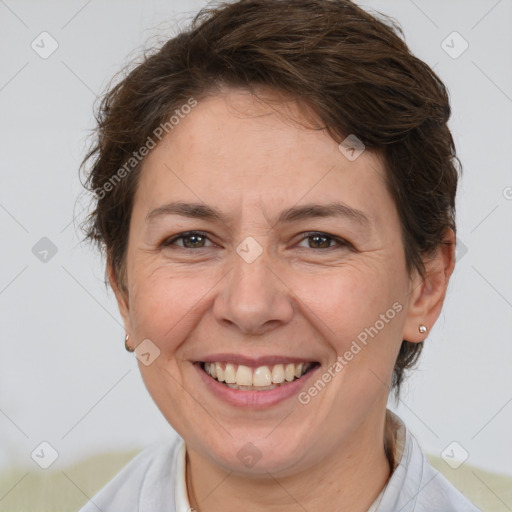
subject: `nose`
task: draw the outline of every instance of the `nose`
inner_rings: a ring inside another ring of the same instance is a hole
[[[241,333],[248,335],[260,335],[289,322],[293,315],[293,303],[292,294],[280,276],[277,264],[269,260],[265,251],[249,264],[235,251],[232,256],[232,269],[222,282],[224,287],[216,297],[213,309],[214,317],[225,326],[238,329]]]

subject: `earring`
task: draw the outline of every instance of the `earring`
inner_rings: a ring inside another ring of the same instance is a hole
[[[427,327],[425,325],[421,324],[419,327],[419,332],[423,334],[427,332]]]
[[[125,338],[125,349],[129,352],[134,352],[134,349],[128,345],[128,343],[129,335],[127,334]]]

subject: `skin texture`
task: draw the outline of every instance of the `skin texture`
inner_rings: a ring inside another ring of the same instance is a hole
[[[366,511],[385,484],[391,472],[383,448],[385,411],[393,367],[402,339],[417,343],[427,336],[418,332],[419,323],[431,328],[439,315],[454,262],[453,246],[441,245],[436,256],[427,263],[428,279],[407,275],[398,214],[384,183],[384,167],[378,155],[366,149],[354,162],[347,159],[324,130],[297,123],[301,113],[295,102],[264,104],[247,91],[228,89],[202,100],[149,155],[144,163],[132,213],[126,263],[128,296],[120,292],[111,266],[108,274],[133,345],[149,338],[160,350],[160,356],[148,366],[138,363],[148,391],[168,421],[187,443],[187,483],[191,505],[200,512],[249,510],[294,511],[299,510]],[[403,307],[306,406],[294,396],[277,405],[261,409],[236,408],[208,391],[192,363],[214,353],[227,352],[252,356],[281,355],[319,361],[318,378],[349,348],[353,340],[397,302]],[[281,210],[303,204],[325,204],[335,200],[362,211],[371,222],[366,226],[341,217],[307,219],[285,224],[275,224]],[[220,209],[226,218],[224,222],[167,215],[146,223],[148,213],[161,205],[177,200],[205,204]],[[263,253],[250,265],[236,253],[237,246],[250,235],[262,246]],[[262,455],[257,464],[248,469],[236,454],[250,441]],[[195,247],[189,238],[162,247],[172,236],[188,230],[200,230],[207,235]],[[349,241],[348,247],[329,239],[316,242],[303,233],[316,231]],[[453,242],[454,234],[448,229],[445,240]],[[269,90],[266,97],[279,101]]]

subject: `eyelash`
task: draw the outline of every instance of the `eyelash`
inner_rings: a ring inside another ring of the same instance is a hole
[[[324,232],[314,231],[310,232],[305,232],[299,243],[303,241],[316,236],[318,237],[325,238],[338,243],[338,248],[348,247],[352,247],[350,243],[343,239]],[[163,247],[168,247],[174,245],[176,241],[194,236],[198,236],[209,239],[206,233],[199,231],[187,231],[165,240],[161,245]],[[191,248],[182,246],[177,246],[181,249],[194,251],[198,249],[204,249],[208,247]],[[308,248],[314,250],[322,250],[324,251],[337,248],[336,246],[331,246],[326,248]]]

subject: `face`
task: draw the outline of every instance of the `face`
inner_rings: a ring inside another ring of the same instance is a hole
[[[198,455],[228,470],[285,474],[307,468],[341,450],[360,445],[370,436],[378,436],[379,419],[385,410],[393,366],[408,324],[413,285],[407,274],[398,213],[385,185],[383,163],[368,149],[351,161],[325,131],[291,121],[290,114],[301,115],[292,103],[272,108],[245,91],[228,90],[201,101],[145,159],[133,207],[126,260],[128,297],[118,298],[127,330],[136,345],[146,339],[160,354],[148,365],[138,362],[148,391],[168,421]],[[261,458],[251,470],[248,457]],[[228,383],[217,382],[223,373]]]

